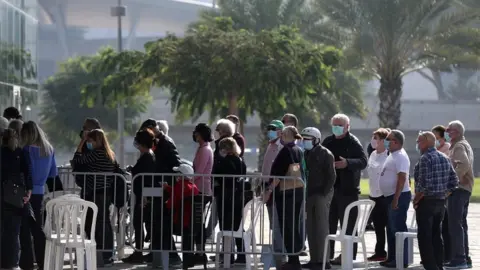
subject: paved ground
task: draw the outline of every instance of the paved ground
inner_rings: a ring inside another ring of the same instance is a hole
[[[480,267],[480,204],[471,204],[469,211],[469,219],[470,251],[473,261],[474,266]],[[105,268],[98,268],[103,270],[138,269],[151,269],[151,266],[143,265],[129,265],[121,263],[116,263],[113,267]],[[366,236],[367,247],[369,255],[373,252],[375,241],[375,237],[373,232],[368,232]],[[414,264],[408,269],[423,269],[419,264],[420,260],[419,256],[417,243],[415,241],[414,260]],[[363,269],[362,259],[358,255],[359,259],[355,264],[353,269]],[[369,264],[371,269],[385,269],[376,263],[374,264]],[[414,210],[411,207],[409,215],[409,223],[410,221]],[[215,265],[212,263],[209,264],[209,269],[215,269]],[[265,244],[269,238],[266,234],[263,238]],[[309,257],[301,257],[303,262],[307,262]],[[233,269],[245,269],[245,267],[233,267]],[[263,269],[263,265],[260,263],[258,269]],[[209,250],[214,247],[210,245],[206,248]],[[339,245],[336,245],[336,251],[339,252]],[[190,268],[193,269],[203,269],[203,267]],[[340,269],[340,267],[335,267],[332,269]],[[131,250],[127,250],[126,253],[132,252]],[[358,251],[361,251],[360,246]]]

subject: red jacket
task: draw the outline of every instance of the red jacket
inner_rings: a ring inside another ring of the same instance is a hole
[[[188,180],[184,180],[180,176],[173,187],[167,185],[163,187],[170,195],[170,197],[166,203],[167,208],[173,210],[173,223],[177,225],[181,225],[181,219],[180,219],[182,211],[182,201],[187,197],[192,197],[199,194],[199,190],[195,184]],[[185,228],[190,226],[191,219],[192,213],[192,202],[188,203],[183,203],[183,227]]]

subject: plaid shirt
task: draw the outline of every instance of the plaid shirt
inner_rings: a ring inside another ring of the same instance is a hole
[[[420,192],[427,196],[444,197],[449,192],[453,191],[458,186],[459,180],[451,163],[447,156],[433,148],[426,151],[420,158],[419,162],[415,166],[414,172],[415,186],[415,192]]]

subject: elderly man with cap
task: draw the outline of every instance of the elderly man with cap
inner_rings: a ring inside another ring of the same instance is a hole
[[[324,251],[324,246],[325,240],[329,233],[329,216],[330,206],[333,195],[333,188],[336,178],[336,173],[334,164],[335,159],[332,153],[326,148],[321,145],[321,132],[316,128],[312,127],[308,127],[302,130],[301,135],[303,138],[303,144],[305,151],[306,173],[306,188],[307,186],[306,209],[307,217],[306,222],[307,232],[310,254],[310,262],[302,266],[302,268],[313,269],[322,269],[323,263],[325,263],[325,268],[330,270],[331,266],[329,262],[322,262]]]
[[[280,139],[281,135],[284,125],[281,120],[272,120],[267,127],[267,135],[269,142],[266,150],[264,155],[262,169],[262,174],[265,178],[262,179],[266,182],[269,181],[269,178],[264,176],[271,176],[271,168],[274,161],[280,151],[283,147]],[[273,242],[273,251],[276,253],[283,253],[285,249],[284,248],[283,241],[281,233],[278,219],[277,212],[272,204],[267,204],[267,208],[270,222],[270,226],[273,232],[272,240]],[[282,256],[282,261],[286,260],[286,256]]]
[[[416,165],[414,171],[415,187],[415,195],[413,203],[416,210],[416,217],[418,229],[418,239],[420,255],[422,260],[423,266],[426,270],[438,270],[443,269],[443,243],[441,233],[441,224],[444,217],[446,198],[458,185],[458,179],[454,169],[447,156],[435,149],[435,135],[431,132],[421,132],[417,139],[416,149],[421,155],[420,159]]]

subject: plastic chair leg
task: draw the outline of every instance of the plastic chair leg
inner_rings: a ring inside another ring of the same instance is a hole
[[[404,259],[403,261],[404,253],[404,244],[405,238],[403,234],[401,233],[397,233],[395,236],[395,246],[396,252],[395,256],[396,264],[396,268],[400,270],[404,269]]]
[[[86,264],[87,270],[97,270],[97,255],[96,246],[90,246],[85,250],[86,254]]]
[[[362,236],[361,242],[363,254],[364,260],[365,269],[368,269],[369,265],[368,267],[368,259],[366,245],[365,240]]]
[[[352,239],[348,238],[341,241],[341,255],[342,253],[341,259],[342,267],[341,269],[349,270],[353,269],[353,243]]]
[[[218,233],[216,239],[217,237],[216,242],[215,259],[215,269],[220,269],[220,256],[221,242],[223,239],[223,237],[221,237],[220,233]]]
[[[244,234],[243,238],[243,242],[245,247],[246,256],[245,254],[246,260],[246,270],[251,270],[252,268],[252,258],[250,255],[252,252],[251,245],[250,240],[251,242],[251,235],[247,234]]]
[[[68,248],[69,261],[70,263],[71,269],[74,269],[73,254],[73,250],[72,248]]]
[[[57,245],[55,249],[55,270],[63,270],[64,262],[65,247],[61,245]]]
[[[51,260],[54,255],[54,246],[51,240],[46,240],[45,250],[44,261],[44,269],[54,269],[54,263],[55,259]]]
[[[80,248],[76,248],[76,254],[77,270],[85,270],[85,249]],[[73,266],[72,269],[74,269]]]
[[[224,264],[224,268],[230,268],[231,266],[231,254],[233,254],[232,245],[233,241],[234,242],[232,237],[223,235],[223,248],[224,254],[223,258]]]

